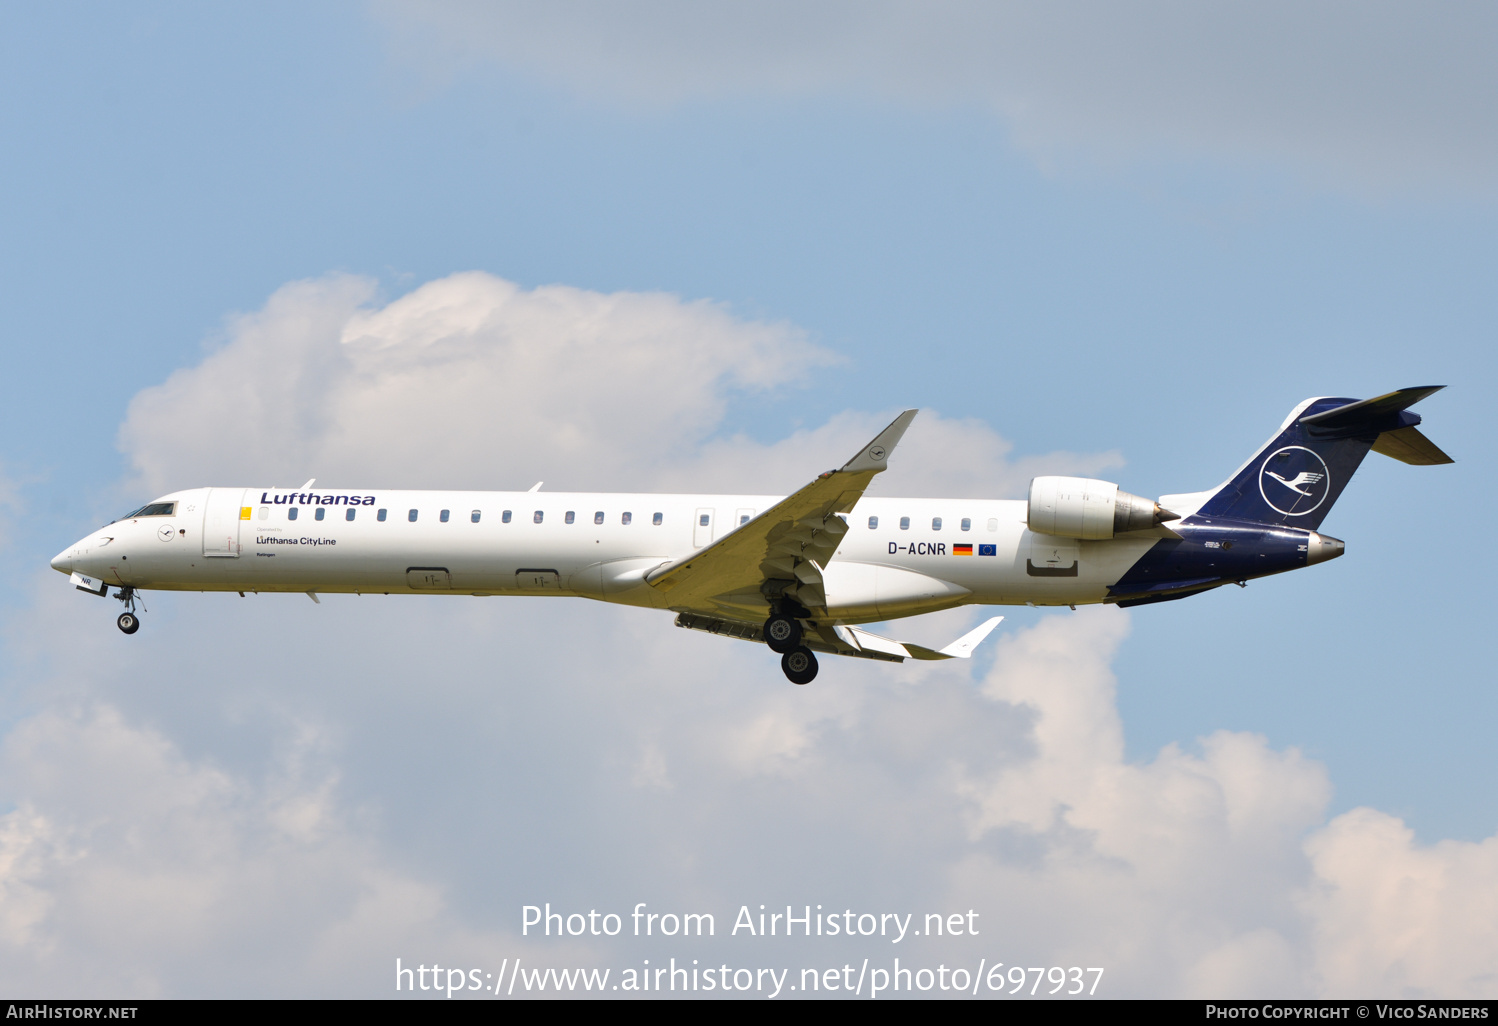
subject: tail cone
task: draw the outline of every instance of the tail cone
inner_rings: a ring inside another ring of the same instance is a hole
[[[1307,548],[1307,566],[1339,557],[1344,553],[1345,543],[1339,539],[1313,532],[1309,537]]]

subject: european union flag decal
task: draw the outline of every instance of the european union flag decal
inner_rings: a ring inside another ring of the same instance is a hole
[[[978,547],[978,556],[996,556],[996,544],[980,544]]]

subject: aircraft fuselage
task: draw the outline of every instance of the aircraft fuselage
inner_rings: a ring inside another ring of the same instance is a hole
[[[51,561],[82,590],[105,596],[113,586],[127,609],[116,621],[125,634],[137,632],[136,590],[334,593],[571,596],[677,612],[677,626],[763,643],[782,657],[782,670],[797,685],[816,677],[816,652],[883,660],[967,658],[1002,618],[995,616],[941,650],[880,637],[855,626],[964,605],[1140,605],[1173,600],[1337,557],[1344,545],[1316,530],[1369,450],[1420,466],[1452,461],[1416,428],[1422,421],[1407,408],[1438,389],[1424,385],[1365,400],[1320,397],[1301,402],[1266,444],[1217,489],[1148,499],[1101,480],[1057,476],[1033,478],[1027,501],[873,497],[865,494],[917,413],[908,409],[841,467],[821,474],[790,496],[608,493],[354,490],[204,487],[166,495],[82,539]]]
[[[782,496],[540,492],[348,491],[291,492],[273,488],[180,490],[155,501],[172,504],[171,514],[136,516],[107,525],[59,555],[54,564],[113,585],[144,590],[576,596],[651,608],[672,609],[671,594],[645,585],[646,572],[700,548],[781,501]],[[845,516],[850,528],[825,570],[829,613],[837,622],[864,623],[966,604],[1075,605],[1107,601],[1112,587],[1162,541],[1163,532],[1144,531],[1104,541],[1065,539],[1030,532],[1025,501],[865,497]],[[1179,530],[1193,576],[1245,579],[1307,565],[1307,531],[1287,531],[1278,545],[1232,546],[1245,530],[1228,526],[1194,525]],[[765,614],[763,598],[723,604],[724,614]],[[1243,525],[1254,537],[1266,534],[1262,526]]]

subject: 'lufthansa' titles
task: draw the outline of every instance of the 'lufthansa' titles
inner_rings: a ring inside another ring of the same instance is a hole
[[[374,506],[376,499],[371,495],[366,496],[300,493],[277,494],[271,497],[268,492],[262,492],[261,504],[332,505],[357,505]]]

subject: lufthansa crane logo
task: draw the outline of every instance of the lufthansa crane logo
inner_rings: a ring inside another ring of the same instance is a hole
[[[887,454],[886,448],[881,445],[875,445],[868,450],[868,454],[871,459],[875,461],[883,461]]]
[[[1262,465],[1259,477],[1260,492],[1266,503],[1275,510],[1287,516],[1303,516],[1320,507],[1330,488],[1329,469],[1318,453],[1301,446],[1288,446],[1280,449],[1270,455]]]

